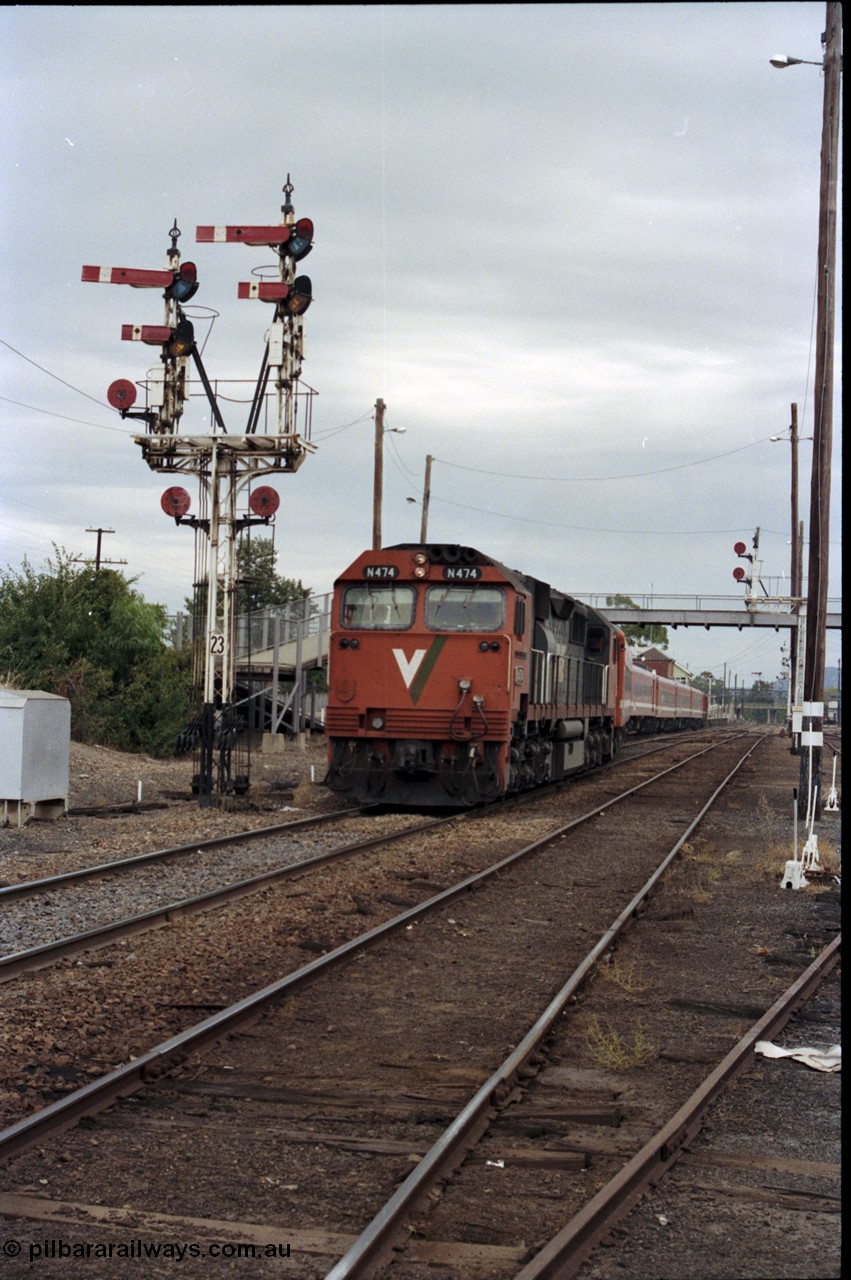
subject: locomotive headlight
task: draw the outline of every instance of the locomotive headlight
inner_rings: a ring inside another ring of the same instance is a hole
[[[380,716],[374,716],[371,721],[371,725],[373,729],[379,730],[384,727],[384,719]]]
[[[413,571],[413,577],[421,579],[427,576],[427,572],[426,568],[421,565],[417,565]]]
[[[418,565],[426,565],[428,558],[423,552],[417,553],[414,557],[414,563]]]

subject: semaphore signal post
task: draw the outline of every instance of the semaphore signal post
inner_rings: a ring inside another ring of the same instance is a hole
[[[313,297],[310,277],[296,274],[298,264],[312,249],[314,228],[310,218],[296,219],[288,174],[280,224],[199,226],[195,237],[199,244],[237,244],[275,252],[274,268],[253,268],[253,281],[238,283],[238,298],[263,301],[274,308],[255,389],[241,435],[228,431],[196,344],[192,310],[187,306],[198,289],[196,265],[182,260],[177,245],[181,233],[175,220],[163,270],[83,266],[83,281],[163,289],[164,311],[163,324],[124,324],[121,339],[161,348],[159,361],[138,384],[145,389],[145,408],[135,408],[137,385],[124,378],[110,384],[108,400],[124,417],[145,422],[144,434],[134,437],[151,471],[197,476],[199,487],[199,513],[190,516],[191,496],[181,486],[171,485],[162,495],[161,508],[178,523],[194,528],[196,538],[195,635],[203,634],[203,650],[197,641],[192,654],[196,709],[180,740],[182,747],[196,751],[197,770],[193,783],[203,807],[223,802],[230,795],[246,795],[250,785],[247,751],[241,745],[246,724],[236,686],[237,550],[241,533],[252,525],[272,523],[279,503],[278,493],[266,484],[251,486],[271,475],[295,472],[315,447],[310,440],[313,390],[300,382],[303,357],[303,317]],[[210,435],[193,435],[179,430],[189,390],[188,364],[191,359],[212,413]]]

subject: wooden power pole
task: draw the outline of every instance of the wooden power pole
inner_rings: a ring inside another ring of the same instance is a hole
[[[826,624],[827,619],[834,364],[836,239],[841,70],[842,5],[834,0],[827,0],[824,36],[824,86],[820,178],[818,252],[816,366],[809,538],[808,582],[803,701],[805,732],[802,736],[801,801],[812,795],[817,817],[821,811],[821,776]]]

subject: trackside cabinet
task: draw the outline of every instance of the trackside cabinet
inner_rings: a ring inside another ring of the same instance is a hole
[[[70,734],[70,702],[65,698],[39,691],[0,690],[0,804],[5,826],[16,816],[18,826],[33,818],[50,819],[62,816],[67,810],[69,782]]]

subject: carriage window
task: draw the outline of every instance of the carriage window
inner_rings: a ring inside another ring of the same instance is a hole
[[[341,608],[341,622],[345,627],[371,629],[406,629],[412,625],[414,616],[415,594],[413,587],[408,586],[372,585],[351,585],[344,590]]]
[[[483,586],[433,586],[426,593],[426,626],[434,630],[491,631],[499,629],[504,625],[504,594],[500,588]]]

